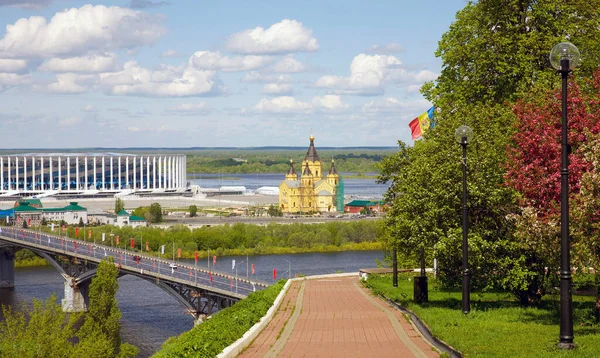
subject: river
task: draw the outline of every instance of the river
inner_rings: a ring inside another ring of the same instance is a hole
[[[140,350],[140,357],[148,357],[158,350],[167,338],[181,334],[193,327],[193,319],[174,298],[150,282],[131,276],[124,276],[119,279],[120,288],[116,296],[122,313],[122,336],[124,341],[136,345]],[[251,264],[255,265],[255,278],[269,283],[273,283],[273,269],[276,269],[277,279],[287,277],[290,270],[289,276],[293,277],[297,274],[306,275],[326,274],[340,272],[358,272],[359,268],[376,267],[376,260],[380,260],[384,257],[381,251],[352,251],[335,253],[317,253],[286,255],[268,255],[217,257],[214,269],[231,272],[235,275],[236,270],[232,269],[232,260],[236,261],[237,275],[242,276],[251,275]],[[31,303],[32,298],[45,299],[55,292],[59,302],[63,298],[64,280],[52,266],[29,268],[17,268],[15,275],[15,289],[0,289],[0,303],[15,306]],[[213,269],[213,261],[200,260],[199,265],[205,267],[209,264]],[[193,265],[193,259],[187,263]]]

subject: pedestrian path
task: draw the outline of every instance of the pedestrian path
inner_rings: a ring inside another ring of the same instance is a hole
[[[295,280],[291,285],[273,319],[239,357],[440,357],[438,353],[407,320],[400,312],[362,287],[357,276],[349,277],[333,276],[319,279]]]

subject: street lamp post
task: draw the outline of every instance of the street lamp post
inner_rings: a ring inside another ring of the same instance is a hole
[[[554,46],[550,53],[550,61],[552,66],[561,74],[562,80],[562,99],[561,158],[561,258],[560,281],[560,340],[558,344],[559,348],[564,349],[572,349],[574,346],[573,322],[572,317],[573,313],[572,300],[572,280],[570,266],[570,259],[569,216],[568,194],[569,158],[567,100],[567,82],[570,71],[575,68],[578,64],[580,56],[579,50],[572,44],[565,41]]]
[[[467,146],[472,140],[473,136],[473,132],[471,128],[465,125],[464,125],[455,130],[455,139],[462,147],[462,184],[463,188],[462,203],[462,230],[463,238],[462,242],[463,260],[463,272],[462,295],[462,311],[466,314],[470,313],[470,273],[468,263],[468,219],[467,196],[467,184],[466,180],[467,166]]]

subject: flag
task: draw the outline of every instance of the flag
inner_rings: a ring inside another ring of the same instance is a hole
[[[180,258],[181,258],[181,248],[178,248],[177,251],[177,257]]]
[[[93,254],[92,250],[92,246],[91,245],[87,245],[89,246],[89,252],[91,256]]]
[[[216,264],[217,256],[213,256],[213,265],[215,265]]]
[[[80,228],[76,227],[75,232],[75,236],[78,237],[79,233],[79,229]]]
[[[211,284],[213,280],[213,279],[212,275],[209,271],[209,277]]]
[[[276,268],[274,268],[273,271],[273,280],[276,280],[277,275],[276,272]]]
[[[66,230],[66,226],[64,224],[62,227],[62,233],[64,234]]]
[[[252,264],[251,267],[251,271],[253,276],[255,273],[255,264]]]
[[[199,259],[198,252],[197,250],[195,253],[195,260],[197,263]]]
[[[193,275],[191,268],[189,272],[190,277],[194,276]]]
[[[253,292],[257,291],[256,290],[255,284],[252,282],[251,283],[253,287]]]
[[[10,222],[10,218],[7,214],[6,219],[6,223],[9,224]]]
[[[31,218],[28,218],[28,226],[31,226]]]
[[[232,272],[235,268],[235,259],[233,259],[232,262]]]
[[[117,234],[116,239],[116,245],[119,245],[119,237]]]
[[[91,239],[92,237],[92,232],[90,229],[88,232],[88,239]]]
[[[161,248],[161,254],[165,255],[164,254],[165,245],[162,245]]]
[[[171,268],[171,272],[173,276],[174,273],[174,268]]]
[[[54,223],[52,223],[51,226],[51,231],[54,231]]]
[[[431,108],[414,119],[408,124],[411,130],[412,135],[412,139],[415,140],[421,138],[424,133],[429,129],[434,127],[434,116],[435,108],[431,106]]]
[[[102,233],[102,242],[106,241],[105,240],[105,233]]]
[[[149,244],[148,240],[146,243],[146,251],[150,251]]]
[[[73,241],[74,249],[76,252],[78,248],[77,242]]]
[[[133,248],[135,247],[135,242],[133,238],[131,238],[130,241],[130,247]]]

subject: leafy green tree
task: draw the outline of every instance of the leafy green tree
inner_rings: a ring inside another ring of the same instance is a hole
[[[43,217],[41,221],[41,225],[44,226],[48,225],[47,224],[47,221],[45,217]]]
[[[27,220],[23,220],[22,228],[23,227],[25,229],[29,228],[28,227]]]
[[[78,226],[81,227],[85,226],[84,225],[83,217],[80,217]]]
[[[151,204],[149,211],[150,217],[150,222],[155,223],[163,222],[162,221],[162,208],[160,204],[155,202]]]
[[[89,310],[86,315],[85,320],[79,331],[80,342],[77,353],[81,356],[90,356],[89,352],[97,352],[92,356],[103,357],[131,357],[137,355],[137,348],[127,343],[121,343],[120,330],[120,323],[121,315],[115,296],[118,289],[118,269],[115,265],[111,257],[108,261],[101,261],[97,268],[96,277],[93,278],[89,288]]]
[[[115,200],[115,214],[119,212],[124,209],[124,203],[122,199],[118,197]]]
[[[197,210],[198,210],[196,205],[190,205],[189,208],[190,217],[195,217],[197,214]]]
[[[283,213],[279,207],[280,206],[274,205],[276,204],[271,204],[268,209],[267,212],[267,214],[271,217],[279,217],[283,216]]]

